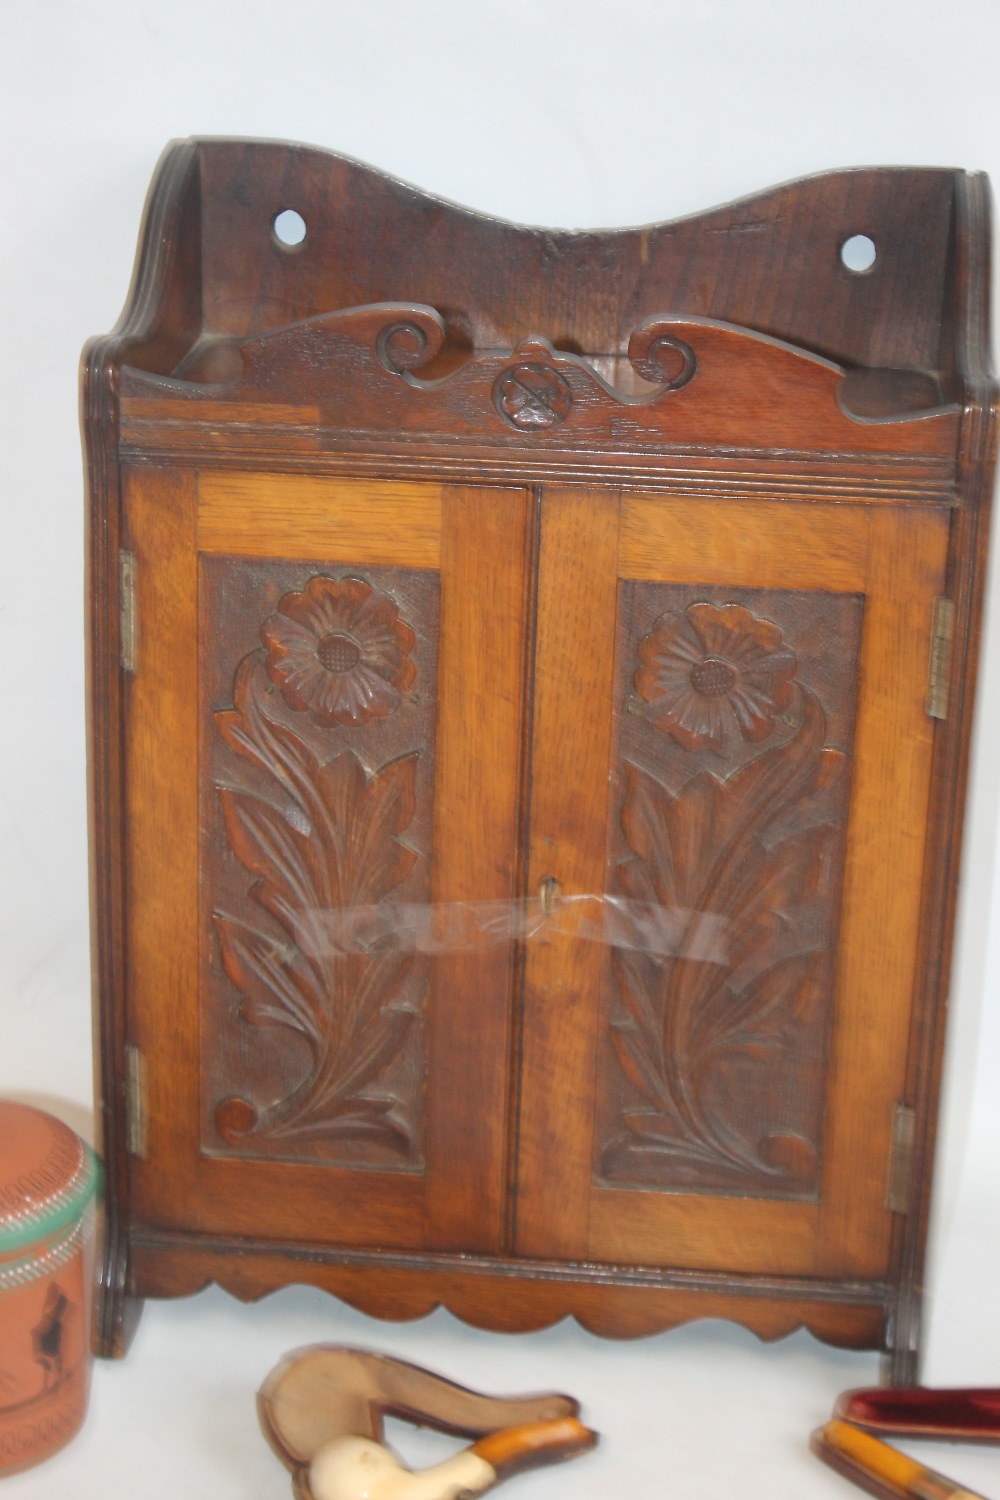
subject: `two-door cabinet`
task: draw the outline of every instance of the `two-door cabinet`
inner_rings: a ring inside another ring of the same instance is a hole
[[[987,352],[988,191],[983,178],[942,170],[880,169],[824,174],[679,223],[600,234],[519,229],[446,204],[325,152],[267,143],[202,140],[169,148],[151,191],[134,287],[117,332],[88,346],[83,397],[90,483],[92,838],[101,1115],[109,1184],[101,1348],[120,1352],[141,1298],[189,1293],[212,1279],[245,1298],[292,1281],[312,1282],[381,1317],[417,1317],[440,1302],[481,1327],[528,1330],[571,1313],[597,1332],[635,1335],[699,1316],[727,1316],[771,1338],[803,1324],[834,1344],[887,1349],[893,1378],[912,1379],[994,449],[996,398]]]

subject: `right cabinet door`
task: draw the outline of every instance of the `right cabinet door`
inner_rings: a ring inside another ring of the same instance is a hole
[[[894,1106],[902,1097],[914,991],[933,735],[925,705],[932,610],[945,585],[949,514],[942,508],[666,497],[592,489],[549,490],[544,498],[539,562],[528,852],[531,888],[556,894],[550,919],[527,950],[514,1233],[516,1250],[530,1256],[767,1274],[880,1277],[888,1266],[892,1220],[886,1201]]]

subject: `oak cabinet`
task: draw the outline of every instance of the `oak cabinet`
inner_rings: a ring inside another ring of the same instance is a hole
[[[571,1312],[598,1332],[639,1334],[699,1315],[732,1316],[769,1338],[804,1323],[831,1342],[888,1349],[894,1378],[912,1377],[997,405],[985,351],[986,190],[982,178],[921,169],[830,173],[676,225],[590,236],[515,229],[443,204],[326,153],[261,142],[182,142],[165,155],[150,199],[135,288],[119,331],[88,347],[84,398],[91,492],[91,665],[95,951],[109,1205],[101,1347],[119,1352],[140,1298],[189,1292],[213,1278],[243,1297],[305,1279],[383,1317],[417,1316],[440,1302],[483,1327],[533,1328]],[[840,247],[858,229],[875,241],[875,266],[851,272]],[[282,243],[280,212],[304,216],[302,242]]]

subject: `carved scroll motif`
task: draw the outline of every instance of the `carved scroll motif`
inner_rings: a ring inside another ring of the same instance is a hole
[[[224,971],[241,996],[239,1015],[249,1029],[276,1028],[293,1034],[309,1065],[293,1088],[264,1105],[234,1093],[215,1104],[214,1126],[229,1143],[363,1140],[402,1159],[414,1154],[413,1132],[398,1098],[378,1081],[403,1047],[417,1012],[404,993],[414,954],[391,946],[343,942],[330,918],[356,907],[371,909],[401,885],[420,856],[401,841],[415,814],[417,753],[403,754],[369,775],[354,748],[342,748],[325,759],[315,753],[316,737],[299,730],[299,716],[322,729],[355,728],[391,714],[416,672],[409,655],[415,637],[391,598],[358,578],[337,580],[316,576],[298,593],[286,595],[260,628],[264,647],[245,656],[235,674],[232,709],[215,714],[216,730],[231,751],[256,771],[251,786],[217,785],[229,848],[254,880],[247,894],[263,916],[260,926],[218,909],[213,916]]]
[[[662,753],[719,761],[720,775],[706,764],[671,789],[649,770],[625,759],[621,827],[630,856],[617,865],[616,884],[625,897],[682,915],[685,935],[668,958],[616,947],[611,964],[619,1004],[609,1026],[613,1054],[624,1078],[612,1130],[602,1151],[600,1170],[611,1181],[674,1189],[691,1188],[786,1196],[815,1190],[821,1120],[794,1103],[796,1093],[818,1095],[832,970],[838,818],[828,792],[842,777],[845,755],[827,744],[827,718],[817,696],[796,677],[797,661],[778,628],[740,605],[699,603],[661,616],[639,644],[634,684],[645,720],[670,737],[675,748]],[[789,738],[747,758],[749,745],[775,738],[778,725],[795,725]]]

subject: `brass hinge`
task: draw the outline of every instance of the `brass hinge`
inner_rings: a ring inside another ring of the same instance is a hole
[[[916,1133],[916,1117],[913,1108],[897,1102],[894,1107],[892,1138],[890,1153],[886,1206],[892,1212],[905,1214],[910,1212],[914,1180]]]
[[[130,1044],[125,1049],[126,1148],[129,1154],[145,1159],[147,1147],[147,1112],[145,1059],[139,1048]]]
[[[927,716],[937,719],[946,719],[948,710],[948,683],[954,622],[954,602],[943,596],[935,599],[932,616],[929,669],[926,703]]]
[[[135,557],[129,550],[121,549],[119,555],[119,609],[120,663],[124,671],[133,672],[135,668],[136,618]]]

